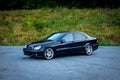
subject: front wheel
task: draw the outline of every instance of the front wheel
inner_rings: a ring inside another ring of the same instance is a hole
[[[93,51],[93,49],[91,45],[87,45],[85,48],[85,54],[88,55],[92,55]]]
[[[44,58],[48,60],[52,59],[54,56],[54,52],[52,48],[47,48],[46,50],[45,48],[44,54]]]

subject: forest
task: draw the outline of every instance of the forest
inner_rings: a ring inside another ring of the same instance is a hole
[[[68,9],[75,8],[118,8],[120,7],[119,3],[120,5],[120,0],[0,0],[0,10],[11,10],[15,9],[13,10],[18,9],[37,9],[45,7],[52,8],[61,7],[70,8]]]

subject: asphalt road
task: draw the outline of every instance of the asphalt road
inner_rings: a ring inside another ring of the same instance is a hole
[[[80,55],[64,56],[55,58],[51,60],[38,59],[31,58],[24,55],[23,54],[22,50],[23,46],[0,46],[0,80],[120,80],[120,46],[115,47],[115,46],[110,47],[108,46],[105,47],[101,46],[100,46],[98,50],[95,51],[93,55],[89,56],[84,55]]]

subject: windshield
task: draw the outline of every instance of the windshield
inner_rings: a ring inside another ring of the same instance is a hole
[[[55,33],[53,34],[52,34],[44,39],[44,41],[47,41],[51,40],[56,41],[60,40],[65,33]]]

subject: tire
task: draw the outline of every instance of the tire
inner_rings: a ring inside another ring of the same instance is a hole
[[[87,46],[86,44],[85,50],[84,50],[86,55],[92,55],[93,53],[93,49],[91,45],[89,43]]]
[[[54,50],[52,48],[49,48],[45,49],[43,57],[48,60],[52,59],[54,56]]]

